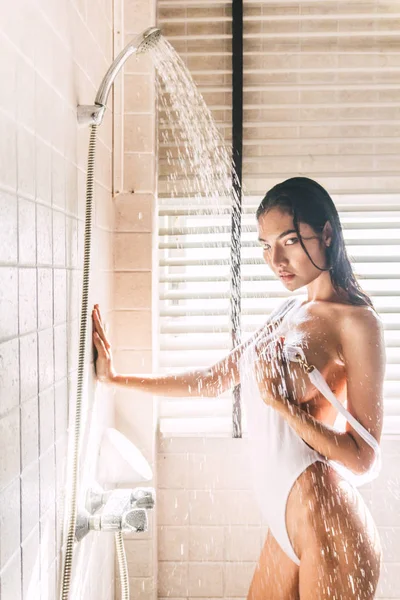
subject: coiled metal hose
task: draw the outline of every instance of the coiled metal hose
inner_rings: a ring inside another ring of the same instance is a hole
[[[69,501],[65,508],[67,517],[67,536],[62,575],[61,600],[68,600],[71,582],[71,576],[75,536],[77,503],[77,494],[79,471],[79,447],[81,431],[82,413],[82,392],[84,380],[85,349],[88,314],[88,297],[90,278],[90,265],[92,222],[92,212],[94,181],[94,171],[97,125],[91,125],[88,155],[88,164],[86,186],[86,207],[84,241],[84,254],[83,277],[81,313],[79,345],[79,353],[77,383],[77,395],[75,407],[74,432],[71,451],[68,456],[72,464],[68,465],[71,476]]]
[[[84,257],[81,314],[79,345],[78,374],[77,379],[77,395],[75,407],[74,432],[71,451],[68,457],[72,464],[68,465],[71,476],[69,501],[65,508],[67,520],[67,536],[63,567],[60,600],[69,600],[76,524],[77,510],[77,497],[79,473],[79,450],[82,416],[82,394],[84,379],[85,349],[88,315],[88,300],[90,277],[90,268],[93,200],[95,151],[96,147],[97,125],[91,125],[88,155],[88,162],[86,186],[86,203],[84,245]],[[121,600],[129,600],[129,585],[127,565],[122,533],[118,531],[115,536],[121,583]]]
[[[88,312],[88,297],[90,277],[90,263],[92,220],[92,213],[94,177],[95,147],[96,143],[97,125],[92,125],[90,134],[86,188],[86,209],[85,220],[83,277],[79,349],[77,388],[77,395],[75,407],[74,430],[72,445],[72,450],[69,454],[69,459],[72,463],[69,470],[71,476],[69,502],[65,509],[68,520],[66,545],[62,575],[61,600],[68,600],[71,581],[71,576],[75,535],[77,503],[77,494],[79,471],[79,450],[82,416],[82,393],[84,376],[85,356],[85,349]]]
[[[120,578],[121,592],[121,600],[129,600],[129,588],[128,569],[127,565],[125,549],[123,539],[122,532],[116,532],[115,535],[115,541],[118,561]]]

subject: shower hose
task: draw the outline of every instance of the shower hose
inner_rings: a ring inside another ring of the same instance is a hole
[[[84,257],[81,314],[79,342],[79,351],[77,381],[77,394],[75,408],[72,442],[70,437],[69,443],[73,446],[68,448],[68,472],[70,476],[70,488],[65,507],[67,537],[62,572],[62,579],[60,600],[69,600],[76,527],[78,482],[79,476],[79,451],[82,417],[82,392],[83,388],[88,317],[88,297],[90,278],[90,268],[94,177],[95,152],[97,131],[97,125],[91,125],[88,155],[88,163],[86,185],[86,204],[84,242]],[[126,557],[122,534],[119,530],[115,535],[115,539],[121,585],[121,600],[129,600],[129,584]]]

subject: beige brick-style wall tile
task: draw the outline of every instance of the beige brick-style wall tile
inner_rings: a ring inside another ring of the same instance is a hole
[[[144,0],[127,0],[125,4],[125,31],[131,33],[139,33],[149,27],[154,26],[156,13],[155,8],[155,3]]]
[[[161,596],[173,596],[181,598],[188,596],[188,563],[184,562],[163,562],[158,563],[158,594]]]
[[[137,600],[153,600],[156,589],[154,578],[146,577],[139,577],[129,576],[129,587],[131,595]],[[119,579],[116,579],[115,594],[116,599],[121,596],[120,586],[119,583]]]
[[[224,561],[224,528],[216,526],[212,527],[202,526],[189,526],[189,561]]]
[[[160,526],[167,525],[171,525],[175,526],[180,525],[189,525],[189,511],[190,505],[189,492],[184,490],[158,490],[157,499],[158,497],[157,508],[157,513],[158,523]]]
[[[399,528],[391,526],[389,527],[379,527],[379,534],[383,551],[383,555],[385,563],[398,562],[398,558],[400,555],[400,547]]]
[[[125,167],[124,174],[124,189],[130,192],[149,193],[153,191],[155,187],[155,173],[154,154],[141,152],[133,154],[129,153],[125,153],[124,158],[124,163]]]
[[[154,114],[127,114],[125,117],[124,128],[125,152],[144,152],[155,152],[155,131]]]
[[[127,114],[132,113],[149,113],[150,108],[154,102],[154,90],[153,75],[150,73],[128,73],[125,77],[124,83],[125,87],[125,110]]]
[[[372,495],[372,513],[375,521],[378,527],[400,527],[400,499],[394,487],[383,490],[373,490]]]
[[[116,347],[121,348],[151,350],[152,346],[152,322],[150,309],[149,310],[117,311],[114,316],[115,337],[114,342]]]
[[[115,309],[143,309],[152,310],[152,276],[151,272],[116,272],[114,275],[115,297]]]
[[[120,350],[117,349],[113,354],[116,371],[120,373],[130,374],[141,373],[151,373],[152,369],[152,350],[132,350],[128,349]]]
[[[144,194],[136,193],[134,194],[120,194],[115,198],[116,220],[116,231],[122,232],[126,232],[130,231],[138,233],[144,232],[151,233],[153,225],[153,217],[155,204],[155,200],[153,194]]]
[[[189,596],[192,598],[209,598],[210,596],[217,597],[223,597],[223,589],[224,585],[223,580],[223,564],[204,563],[200,564],[194,563],[189,563],[188,576],[188,580]]]
[[[172,454],[158,454],[158,485],[160,489],[166,488],[167,489],[188,489],[189,461],[189,457],[184,454],[170,455]]]
[[[239,562],[225,562],[225,593],[227,597],[247,596],[246,595],[248,591],[255,568],[255,563]]]
[[[391,598],[396,599],[400,597],[400,584],[398,574],[398,565],[387,563],[382,565],[381,573],[376,594],[378,598],[387,599]]]
[[[155,400],[152,396],[133,389],[117,387],[115,395],[115,426],[129,439],[133,442],[144,455],[152,468],[154,464],[154,420]],[[147,483],[145,485],[152,485]]]
[[[251,486],[251,473],[248,467],[248,458],[244,452],[233,456],[230,454],[204,454],[196,453],[190,455],[190,464],[188,485],[190,489],[249,489]]]
[[[241,525],[239,526],[229,526],[224,528],[224,543],[225,553],[224,560],[232,562],[243,562],[247,561],[254,562],[258,560],[261,550],[261,544],[260,527]]]
[[[158,527],[158,539],[157,537],[158,557],[159,561],[167,560],[172,561],[184,561],[188,560],[189,542],[189,528],[186,526],[165,526],[163,525]]]
[[[150,577],[152,574],[152,568],[153,564],[152,562],[153,544],[151,539],[144,540],[134,539],[129,539],[125,541],[125,545],[128,567],[131,567],[131,572],[135,574],[136,577]]]
[[[141,270],[150,271],[152,266],[152,233],[115,233],[114,266],[116,270]]]
[[[200,526],[221,525],[228,524],[228,516],[227,512],[228,508],[225,504],[225,497],[223,492],[217,490],[203,491],[196,491],[189,491],[190,505],[190,524]]]
[[[207,454],[196,454],[190,454],[190,467],[188,470],[188,477],[187,484],[189,489],[195,489],[199,490],[204,489],[210,490],[221,489],[221,484],[222,470],[220,466],[221,461],[218,456],[214,461],[214,457]]]

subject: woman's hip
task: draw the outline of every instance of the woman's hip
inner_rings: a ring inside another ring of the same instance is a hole
[[[348,556],[357,552],[361,560],[367,560],[375,563],[380,561],[381,553],[381,546],[377,529],[371,514],[362,496],[358,490],[342,477],[328,464],[319,461],[309,466],[300,476],[295,483],[288,498],[286,510],[286,525],[289,538],[296,553],[299,557],[310,548],[317,546],[330,555],[333,561],[348,560]]]

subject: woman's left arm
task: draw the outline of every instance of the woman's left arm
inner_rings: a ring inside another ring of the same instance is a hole
[[[379,443],[382,429],[383,411],[383,383],[385,371],[386,358],[382,323],[371,308],[363,310],[359,308],[346,314],[343,320],[340,333],[342,350],[347,376],[347,409],[370,433]],[[291,426],[302,438],[309,445],[328,459],[340,462],[355,473],[361,474],[368,471],[375,458],[374,449],[346,422],[346,432],[339,432],[319,421],[298,406],[269,393],[268,398],[264,396],[264,401],[278,410]]]

